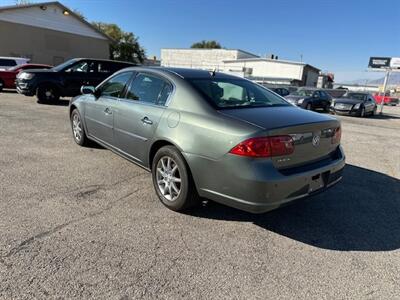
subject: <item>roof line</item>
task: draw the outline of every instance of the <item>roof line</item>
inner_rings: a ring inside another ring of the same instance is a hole
[[[237,48],[161,48],[161,50],[220,50],[235,51],[239,51],[243,53],[249,54],[253,56],[255,57],[253,58],[259,58],[259,56],[250,52]]]
[[[73,11],[61,3],[57,1],[53,1],[49,2],[44,2],[27,4],[17,5],[12,5],[0,7],[0,12],[10,10],[24,8],[36,7],[52,5],[57,5],[59,6],[77,19],[91,28],[111,42],[115,42],[115,40],[84,19],[85,18],[82,18]]]

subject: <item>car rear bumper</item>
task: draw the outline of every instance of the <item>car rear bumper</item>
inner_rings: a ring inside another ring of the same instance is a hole
[[[246,159],[232,155],[226,159],[215,161],[190,154],[184,153],[192,172],[200,196],[246,211],[254,213],[263,213],[277,208],[299,199],[324,191],[339,182],[342,177],[342,171],[345,165],[345,157],[342,149],[339,145],[335,158],[315,163],[285,172],[277,170],[269,159]]]

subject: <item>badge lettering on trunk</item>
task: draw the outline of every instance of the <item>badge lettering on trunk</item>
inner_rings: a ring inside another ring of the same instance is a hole
[[[312,144],[314,147],[318,147],[320,143],[320,136],[318,135],[314,135],[312,139]]]

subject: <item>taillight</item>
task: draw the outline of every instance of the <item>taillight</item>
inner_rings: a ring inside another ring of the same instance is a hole
[[[294,153],[294,144],[293,139],[289,136],[274,136],[270,137],[263,137],[251,138],[244,141],[235,146],[230,152],[232,154],[251,157],[268,157],[288,155]]]
[[[335,130],[333,137],[332,135],[331,143],[334,144],[339,144],[341,139],[341,127],[337,127]]]

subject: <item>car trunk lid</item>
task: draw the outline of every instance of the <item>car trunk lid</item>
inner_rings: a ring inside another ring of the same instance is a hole
[[[221,113],[252,124],[259,127],[260,131],[256,135],[257,137],[266,136],[275,136],[288,135],[292,137],[294,144],[294,150],[292,154],[281,156],[272,157],[272,162],[277,169],[282,169],[296,167],[314,162],[329,157],[336,149],[339,143],[337,142],[332,142],[336,130],[340,125],[339,121],[334,118],[329,116],[308,111],[293,107],[271,107],[267,108],[258,108],[238,109],[222,110]]]

